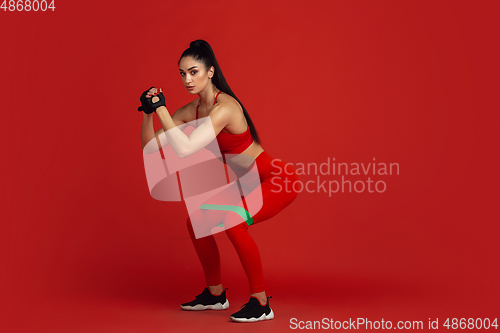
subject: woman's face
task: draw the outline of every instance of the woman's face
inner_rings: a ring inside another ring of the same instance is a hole
[[[183,83],[189,93],[193,95],[203,91],[210,81],[209,77],[213,77],[213,65],[209,71],[206,70],[204,65],[196,60],[191,56],[187,56],[182,58],[179,64],[179,68]]]

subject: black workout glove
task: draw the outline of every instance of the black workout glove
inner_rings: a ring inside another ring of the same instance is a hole
[[[156,111],[157,108],[161,106],[166,106],[165,102],[165,98],[162,92],[159,93],[148,98],[146,96],[151,88],[154,88],[152,87],[145,91],[144,91],[140,98],[141,104],[141,105],[138,109],[138,111],[144,111],[144,113],[149,114]],[[155,96],[159,98],[159,101],[153,103],[152,100]]]

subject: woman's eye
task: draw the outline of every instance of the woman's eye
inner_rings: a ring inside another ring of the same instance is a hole
[[[194,75],[198,72],[196,71],[192,71],[191,74]]]

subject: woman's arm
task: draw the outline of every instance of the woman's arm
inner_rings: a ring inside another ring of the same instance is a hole
[[[141,145],[143,150],[148,143],[153,139],[156,138],[158,150],[155,147],[154,151],[151,151],[147,153],[155,152],[167,145],[168,145],[168,141],[166,135],[161,135],[165,130],[162,128],[155,132],[153,124],[153,113],[149,114],[143,113],[143,122],[141,132]],[[174,114],[171,118],[174,122],[175,126],[178,126],[186,122],[183,118],[185,107],[180,107]]]
[[[173,117],[171,117],[166,107],[161,106],[156,111],[159,118],[168,141],[173,149],[180,158],[184,158],[191,155],[204,147],[214,140],[215,138],[223,128],[229,124],[233,113],[231,111],[228,106],[220,105],[216,105],[209,114],[210,121],[206,120],[199,126],[188,136],[178,128]]]

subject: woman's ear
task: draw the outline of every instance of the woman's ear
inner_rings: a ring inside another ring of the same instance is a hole
[[[214,66],[211,66],[208,72],[209,76],[209,78],[213,78],[214,73],[215,71]]]

